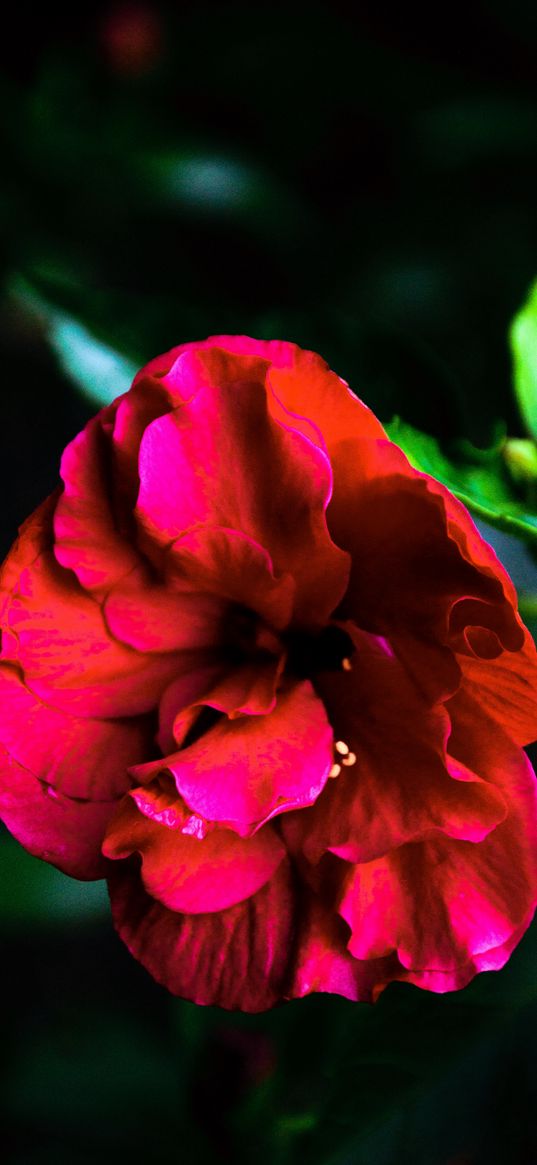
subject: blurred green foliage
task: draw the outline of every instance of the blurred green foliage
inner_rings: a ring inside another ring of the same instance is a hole
[[[522,418],[529,436],[537,441],[537,284],[534,284],[524,306],[517,314],[512,324],[510,336],[514,362],[514,385]]]
[[[38,10],[20,0],[0,48],[4,162],[0,190],[0,348],[2,359],[1,533],[6,551],[18,524],[55,484],[60,450],[99,404],[126,389],[134,367],[177,343],[224,331],[290,339],[320,352],[382,418],[415,464],[443,479],[479,516],[535,546],[537,524],[535,488],[537,341],[534,279],[537,268],[537,17],[524,0],[419,12],[379,1],[372,10],[339,0],[324,4],[111,3]],[[321,996],[258,1017],[231,1015],[173,1000],[146,975],[114,937],[103,887],[81,885],[31,858],[4,833],[1,840],[5,1068],[1,1102],[6,1164],[33,1165],[186,1160],[281,1165],[532,1165],[537,1159],[535,1104],[537,1005],[537,931],[531,930],[503,972],[482,976],[462,993],[436,998],[396,983],[373,1008]],[[537,622],[535,574],[525,574],[526,608]],[[514,579],[524,562],[510,546]]]

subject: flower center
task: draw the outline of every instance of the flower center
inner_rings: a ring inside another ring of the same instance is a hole
[[[288,654],[286,670],[301,678],[312,678],[324,671],[351,670],[351,659],[355,649],[349,634],[337,624],[331,623],[314,633],[295,631],[287,632],[282,638]]]
[[[229,658],[239,662],[277,656],[284,650],[287,656],[285,671],[297,677],[314,679],[318,674],[328,671],[349,671],[352,667],[351,658],[356,650],[351,638],[343,627],[334,622],[314,631],[290,630],[278,633],[263,623],[255,613],[245,608],[237,607],[228,616],[225,631],[226,644]]]

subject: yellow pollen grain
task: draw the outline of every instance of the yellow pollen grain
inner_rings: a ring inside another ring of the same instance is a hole
[[[333,778],[338,776],[341,771],[341,765],[337,764],[333,764],[329,772],[329,778]]]
[[[343,670],[346,671],[350,671],[352,670],[352,666],[351,662],[349,658],[345,657],[342,661],[341,665]]]
[[[342,759],[342,764],[346,766],[351,766],[355,764],[357,759],[355,753],[350,752]]]
[[[346,743],[341,740],[335,741],[335,750],[343,756],[345,756],[349,753],[349,749]]]

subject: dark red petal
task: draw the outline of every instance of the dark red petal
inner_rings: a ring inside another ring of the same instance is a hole
[[[523,649],[517,652],[503,652],[499,658],[493,660],[463,656],[458,657],[462,678],[462,691],[468,694],[476,704],[482,704],[489,714],[518,745],[527,745],[537,739],[537,653],[531,636],[526,631]]]
[[[446,698],[457,689],[459,673],[453,653],[483,651],[488,656],[499,650],[518,651],[523,644],[524,632],[517,617],[513,587],[491,548],[486,545],[462,507],[462,517],[453,499],[430,478],[411,469],[402,452],[387,442],[363,442],[357,451],[354,488],[349,487],[345,500],[354,515],[351,525],[345,516],[349,510],[331,506],[328,519],[334,538],[353,554],[353,567],[347,595],[339,613],[355,619],[367,630],[389,637],[395,650],[431,700]],[[465,636],[468,624],[470,639]]]
[[[332,543],[326,528],[325,510],[331,494],[331,470],[325,453],[291,427],[284,427],[270,417],[263,380],[265,367],[258,362],[231,358],[217,349],[210,351],[183,354],[167,377],[178,387],[184,381],[185,404],[148,426],[141,444],[138,514],[141,525],[158,546],[169,544],[192,526],[208,524],[238,529],[267,550],[277,572],[292,573],[297,586],[296,611],[304,622],[326,619],[345,591],[349,559]],[[167,467],[164,484],[161,469],[164,461]]]
[[[12,592],[17,589],[21,574],[52,544],[52,521],[55,508],[60,491],[57,489],[30,515],[20,528],[18,537],[0,568],[0,617],[3,623],[4,613],[10,605]]]
[[[385,640],[354,630],[355,649],[352,671],[336,673],[325,679],[319,676],[318,685],[337,739],[343,740],[357,760],[348,767],[340,755],[341,773],[329,782],[313,808],[282,822],[289,845],[301,847],[309,860],[316,862],[327,849],[348,861],[367,862],[407,842],[438,833],[479,842],[505,817],[506,809],[503,793],[462,763],[449,756],[450,717],[442,706],[430,706]]]
[[[450,746],[476,768],[479,760],[489,780],[497,784],[509,807],[508,817],[479,844],[451,839],[437,838],[413,845],[406,845],[373,862],[351,868],[339,909],[353,930],[348,949],[358,958],[378,957],[395,952],[408,971],[453,974],[473,960],[475,966],[495,965],[500,947],[509,952],[512,937],[529,923],[537,901],[537,798],[535,777],[526,756],[477,708],[472,717],[472,737],[469,742],[460,712]]]
[[[299,998],[315,992],[327,992],[340,995],[352,1000],[371,1001],[378,974],[377,965],[373,962],[360,962],[352,957],[347,948],[349,929],[346,923],[314,893],[303,892],[297,912],[298,931],[294,949],[294,958],[286,993],[287,999]]]
[[[188,583],[195,592],[217,595],[258,613],[268,624],[277,629],[285,628],[290,620],[295,598],[295,583],[290,573],[275,577],[272,561],[265,549],[239,530],[205,526],[193,529],[174,542],[166,562],[167,585],[173,588],[184,588]]]
[[[384,979],[384,984],[379,983],[377,992],[383,990],[388,983],[397,979],[410,982],[423,989],[438,993],[461,989],[469,983],[478,972],[499,970],[504,967],[510,956],[522,938],[532,920],[533,908],[527,915],[520,926],[514,930],[507,941],[474,956],[462,965],[448,972],[432,970],[408,970],[399,963],[397,971],[393,966]]]
[[[132,774],[140,781],[151,779],[164,768],[173,775],[178,792],[190,810],[201,817],[232,829],[242,836],[248,836],[275,815],[311,804],[324,787],[333,763],[332,731],[322,704],[308,681],[288,685],[279,691],[275,709],[265,715],[243,715],[233,720],[225,716],[193,744],[160,761],[132,768]]]
[[[179,915],[152,899],[144,890],[137,869],[130,863],[117,863],[110,873],[109,886],[114,922],[119,934],[135,958],[139,959],[153,977],[173,993],[198,1003],[249,1012],[259,1012],[271,1007],[282,998],[292,936],[293,902],[288,865],[284,860],[279,866],[272,878],[252,897],[223,911],[207,914]]]
[[[250,838],[241,838],[229,830],[216,830],[201,838],[158,823],[140,812],[132,799],[126,797],[109,826],[103,848],[105,856],[115,859],[127,857],[136,852],[142,857],[142,878],[146,889],[151,895],[173,911],[191,913],[218,912],[251,896],[270,879],[286,852],[282,843],[270,826]]]
[[[354,568],[348,594],[366,627],[381,633],[396,629],[398,624],[424,637],[429,633],[444,643],[449,643],[450,619],[458,614],[457,607],[461,600],[474,600],[468,622],[494,630],[506,648],[513,651],[521,646],[522,639],[511,604],[505,597],[501,578],[479,568],[462,555],[459,545],[448,534],[446,514],[441,499],[429,491],[427,480],[396,475],[376,478],[363,489],[353,515],[353,534],[356,538]],[[367,555],[360,555],[359,546],[367,545]],[[460,623],[456,622],[455,632],[460,632]]]

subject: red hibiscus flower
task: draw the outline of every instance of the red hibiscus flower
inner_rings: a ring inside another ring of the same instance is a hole
[[[174,349],[139,373],[131,390],[97,415],[66,450],[62,463],[63,486],[27,521],[3,568],[0,740],[0,811],[9,828],[29,850],[81,879],[108,876],[115,926],[133,954],[171,991],[196,1001],[253,1011],[317,990],[372,1000],[391,980],[406,980],[436,992],[462,987],[479,970],[501,968],[530,922],[537,900],[537,808],[535,776],[521,747],[537,736],[537,652],[516,611],[515,588],[463,508],[438,482],[413,470],[372,414],[318,356],[290,344],[220,337]]]

